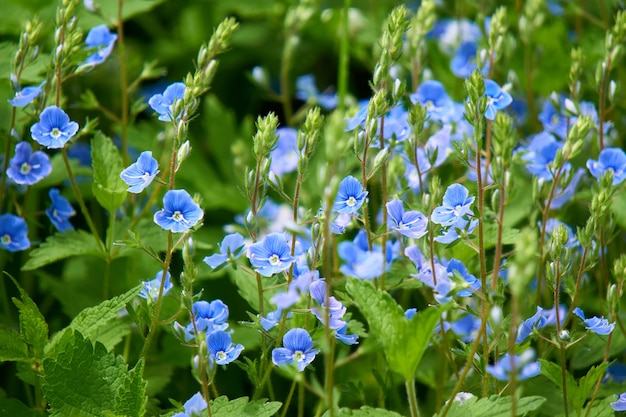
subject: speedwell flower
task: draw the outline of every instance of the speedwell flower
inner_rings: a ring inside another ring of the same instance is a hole
[[[289,268],[291,264],[295,261],[294,257],[290,255],[291,250],[282,233],[271,233],[265,237],[262,241],[254,244],[248,249],[248,257],[252,265],[259,274],[268,277],[285,270]]]
[[[75,214],[75,211],[67,199],[60,195],[59,189],[53,188],[49,192],[49,196],[52,201],[52,205],[46,210],[46,214],[57,230],[61,232],[65,232],[68,230],[73,230],[74,228],[68,219]]]
[[[207,344],[210,356],[209,357],[211,361],[213,361],[219,365],[225,365],[237,359],[244,348],[241,344],[233,344],[230,334],[223,331],[216,331],[211,333],[207,337]]]
[[[515,355],[513,361],[517,375],[517,379],[521,381],[527,379],[537,376],[540,372],[540,362],[532,362],[532,358],[534,357],[534,352],[531,350],[525,352],[521,355]],[[508,381],[512,372],[511,359],[508,353],[499,358],[501,359],[493,365],[487,365],[486,371],[499,381]]]
[[[425,235],[427,232],[428,219],[421,213],[416,211],[404,211],[403,204],[401,200],[392,200],[385,205],[389,216],[388,219],[388,226],[391,230],[395,230],[408,237],[417,239]]]
[[[156,301],[158,297],[160,287],[162,282],[163,273],[162,269],[156,273],[155,278],[149,281],[143,281],[143,287],[139,294],[140,297],[152,302]],[[170,280],[171,276],[169,270],[166,275],[165,281],[163,284],[163,290],[162,295],[166,295],[173,286]]]
[[[8,177],[12,179],[15,183],[23,185],[31,185],[36,183],[50,174],[52,170],[52,167],[48,155],[41,151],[32,152],[31,146],[26,142],[21,142],[16,145],[15,154],[9,162],[9,166],[6,173]]]
[[[163,94],[157,94],[151,97],[148,102],[152,109],[159,114],[158,120],[168,122],[180,118],[181,114],[174,115],[176,100],[182,100],[183,98],[186,86],[181,82],[177,82],[170,85],[164,90]]]
[[[196,417],[201,415],[207,408],[207,403],[199,391],[183,404],[184,412],[180,412],[173,415],[172,417]]]
[[[626,392],[618,395],[617,401],[610,403],[611,407],[616,411],[626,411]]]
[[[245,246],[244,238],[241,234],[237,233],[225,235],[220,245],[218,243],[219,252],[210,256],[206,256],[203,260],[209,266],[214,269],[226,263],[231,255],[236,258],[242,253]]]
[[[431,221],[432,221],[443,226],[450,226],[456,223],[466,215],[474,215],[470,207],[475,198],[476,197],[468,197],[469,192],[468,192],[467,188],[460,184],[452,184],[447,189],[443,198],[443,205],[435,208],[431,216]]]
[[[285,364],[291,363],[296,364],[298,371],[303,371],[305,367],[311,363],[314,359],[319,350],[313,348],[314,344],[310,336],[306,330],[302,328],[295,328],[288,331],[283,338],[283,347],[273,349],[272,354],[272,360],[274,364],[279,366]]]
[[[585,325],[587,330],[589,330],[599,335],[607,335],[611,333],[615,327],[615,323],[609,324],[608,320],[603,317],[593,317],[589,319],[585,318],[584,312],[578,307],[573,310],[573,313],[581,319]]]
[[[184,190],[170,190],[163,197],[164,208],[154,214],[154,222],[166,230],[170,230],[174,233],[186,232],[203,218],[203,212],[199,205],[193,201],[190,195]]]
[[[497,111],[505,108],[512,103],[512,98],[510,94],[503,90],[501,88],[496,82],[488,79],[484,80],[485,86],[485,94],[487,97],[487,107],[485,113],[485,117],[489,120],[494,120],[496,116]]]
[[[55,106],[49,106],[41,113],[39,122],[34,124],[30,129],[32,138],[40,144],[50,149],[61,148],[77,133],[79,126],[76,122],[71,121],[68,115],[61,109]]]
[[[92,67],[100,64],[104,62],[112,52],[115,43],[117,39],[118,35],[111,32],[105,24],[102,24],[94,27],[90,30],[85,40],[86,47],[88,48],[97,50],[93,54],[88,57],[81,67]]]
[[[141,153],[136,162],[132,164],[121,172],[120,177],[129,185],[128,192],[135,193],[139,193],[145,189],[153,180],[159,172],[158,163],[152,155],[152,151],[146,151]]]
[[[38,97],[41,93],[44,82],[43,82],[37,86],[32,86],[26,87],[21,90],[16,92],[14,98],[7,101],[14,107],[25,107]]]
[[[611,170],[613,173],[613,178],[612,185],[615,186],[621,184],[626,178],[626,154],[621,148],[605,148],[600,153],[597,161],[591,159],[587,160],[586,166],[594,177],[599,180],[606,171]]]
[[[24,219],[18,216],[11,214],[0,215],[0,248],[13,252],[24,250],[30,248],[30,242],[27,235],[27,225]]]
[[[339,186],[338,192],[333,205],[333,210],[340,213],[355,214],[364,202],[368,192],[363,190],[363,187],[359,181],[351,175],[342,180]]]

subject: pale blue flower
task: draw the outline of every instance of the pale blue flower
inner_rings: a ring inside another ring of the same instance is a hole
[[[111,53],[118,36],[110,31],[106,25],[102,24],[94,27],[90,30],[85,40],[86,46],[91,49],[97,49],[94,53],[88,57],[81,67],[92,67],[103,63]]]
[[[585,325],[587,330],[589,330],[599,335],[607,335],[611,333],[615,327],[615,323],[609,324],[608,320],[603,317],[594,317],[586,319],[583,311],[577,306],[572,312],[581,319]]]
[[[352,176],[348,176],[343,179],[339,185],[338,191],[333,206],[333,211],[349,214],[355,214],[364,203],[369,191],[363,191],[363,187],[359,181]]]
[[[180,412],[173,415],[172,417],[199,417],[207,413],[203,412],[207,409],[207,404],[205,400],[199,391],[183,404],[184,412]]]
[[[408,237],[417,239],[425,235],[428,231],[428,219],[421,213],[417,211],[404,211],[403,204],[401,200],[392,200],[386,204],[386,207],[388,215],[388,226],[391,230],[395,230]]]
[[[12,252],[21,251],[30,248],[30,242],[28,238],[28,234],[27,225],[24,219],[18,216],[11,214],[0,215],[0,248]]]
[[[219,252],[204,258],[203,261],[212,268],[215,269],[223,265],[229,260],[231,256],[235,259],[239,257],[242,254],[245,247],[245,242],[243,236],[238,233],[233,233],[225,236],[220,244],[218,244]]]
[[[626,411],[626,392],[618,395],[617,401],[610,403],[611,407],[616,411]]]
[[[233,344],[230,334],[220,330],[208,334],[207,339],[207,345],[209,352],[209,359],[219,365],[224,365],[232,362],[238,358],[244,348],[241,344]]]
[[[135,193],[140,193],[153,181],[156,175],[160,172],[158,168],[158,163],[156,159],[152,157],[152,151],[146,151],[141,153],[136,162],[132,164],[121,172],[120,176],[125,183],[129,185],[128,192]]]
[[[203,211],[185,190],[170,190],[164,195],[163,200],[164,208],[154,214],[154,222],[165,230],[169,230],[174,233],[186,232],[200,221],[203,217]]]
[[[429,80],[420,84],[416,92],[410,95],[410,100],[414,103],[419,103],[426,108],[428,118],[434,121],[447,121],[451,114],[455,108],[454,103],[445,90],[444,86],[440,82],[433,80]]]
[[[252,265],[259,274],[268,277],[280,272],[287,270],[296,259],[290,255],[291,249],[285,240],[283,233],[272,233],[264,237],[263,241],[252,244],[248,250],[248,257]]]
[[[297,169],[299,156],[297,145],[297,132],[295,129],[288,127],[280,127],[276,132],[278,139],[275,148],[272,150],[270,155],[271,159],[270,171],[279,176],[292,172]]]
[[[313,104],[317,104],[322,108],[326,110],[332,110],[337,106],[338,98],[337,93],[327,92],[319,93],[315,81],[315,77],[309,73],[301,76],[296,79],[296,98],[305,102],[310,100]]]
[[[61,196],[59,190],[53,187],[49,192],[49,196],[52,201],[52,205],[46,209],[46,214],[58,231],[63,232],[74,229],[69,220],[70,217],[75,215],[75,211],[67,199]]]
[[[7,101],[14,107],[25,107],[33,101],[40,95],[42,91],[42,87],[45,81],[37,86],[32,86],[26,87],[21,90],[16,92],[14,98]]]
[[[487,107],[485,113],[485,117],[489,120],[494,120],[496,116],[497,111],[502,110],[512,103],[512,98],[510,94],[503,90],[501,88],[496,82],[488,79],[484,80],[485,86],[485,96],[487,96]]]
[[[46,153],[39,151],[32,152],[31,145],[24,141],[17,144],[15,148],[15,153],[9,162],[9,166],[6,172],[7,176],[17,184],[24,185],[32,185],[38,182],[50,174],[52,170],[52,166],[49,158]]]
[[[532,362],[534,355],[533,351],[527,351],[520,355],[514,355],[513,360],[518,381],[525,380],[539,375],[540,371],[540,362]],[[486,370],[488,373],[498,380],[503,381],[508,381],[513,370],[510,355],[507,353],[500,358],[494,365],[487,365]]]
[[[431,216],[431,221],[432,221],[443,226],[450,226],[456,223],[466,215],[474,215],[470,207],[475,198],[476,197],[468,197],[469,193],[466,187],[460,184],[452,184],[447,189],[443,198],[443,205],[435,208]]]
[[[170,85],[164,90],[163,94],[155,94],[149,99],[148,103],[155,112],[159,114],[158,120],[167,122],[172,121],[181,117],[182,113],[174,115],[176,102],[183,99],[186,87],[184,83],[180,82],[177,82]]]
[[[613,178],[612,185],[615,186],[621,184],[626,177],[626,154],[621,148],[604,148],[599,155],[598,160],[588,159],[586,165],[590,172],[596,179],[600,180],[603,175],[608,171],[613,171]]]
[[[40,121],[34,124],[30,129],[32,138],[40,144],[50,149],[61,148],[78,132],[79,126],[76,122],[71,121],[68,115],[61,109],[55,106],[49,106],[40,114]]]
[[[272,354],[272,360],[275,365],[280,366],[286,364],[295,364],[300,372],[314,360],[319,350],[313,348],[314,344],[308,332],[302,328],[295,328],[288,331],[283,338],[283,347],[273,349]]]

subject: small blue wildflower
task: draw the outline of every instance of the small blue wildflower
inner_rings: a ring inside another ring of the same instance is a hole
[[[435,25],[428,36],[437,39],[440,50],[450,56],[463,42],[477,42],[482,36],[480,27],[474,22],[467,19],[440,19]]]
[[[557,141],[550,133],[544,131],[532,137],[531,141],[527,148],[527,153],[522,158],[528,163],[526,167],[530,173],[545,181],[552,181],[554,176],[552,164],[558,150],[563,147],[563,143]],[[563,171],[566,172],[572,168],[569,162],[564,165]]]
[[[610,403],[611,407],[616,411],[626,411],[626,392],[624,393],[619,394],[617,401]]]
[[[447,121],[451,114],[455,108],[454,103],[446,92],[444,87],[440,82],[433,80],[429,80],[420,84],[416,92],[410,95],[410,98],[413,103],[419,103],[426,108],[427,115],[431,120],[438,121]]]
[[[297,132],[295,129],[288,127],[282,127],[275,130],[278,137],[276,146],[272,151],[270,155],[271,159],[270,171],[279,176],[292,172],[297,169],[299,156],[297,145]]]
[[[233,233],[225,236],[220,244],[218,244],[219,252],[209,256],[206,256],[203,261],[212,268],[215,269],[227,262],[232,255],[235,259],[241,255],[245,247],[244,237],[238,233]]]
[[[40,114],[40,121],[34,124],[30,129],[32,138],[40,144],[50,149],[54,149],[61,148],[78,132],[79,126],[76,122],[71,121],[68,115],[61,109],[55,106],[49,106]]]
[[[345,232],[345,228],[350,224],[352,220],[352,215],[345,213],[338,213],[334,221],[330,223],[330,229],[331,233],[336,234],[342,234]]]
[[[296,79],[296,98],[305,102],[310,100],[313,104],[317,104],[322,108],[326,110],[332,110],[337,106],[338,98],[337,94],[328,92],[319,93],[315,82],[315,77],[309,73],[301,76]]]
[[[476,61],[478,50],[478,43],[471,41],[469,42],[464,42],[459,46],[450,62],[450,68],[454,75],[460,78],[468,78],[474,70],[476,70],[478,66]],[[489,62],[487,61],[481,70],[482,75],[487,75],[489,71]]]
[[[410,320],[417,314],[417,309],[415,308],[410,308],[406,310],[405,310],[404,314],[407,319]]]
[[[217,331],[227,329],[229,325],[227,321],[229,314],[228,306],[218,299],[210,302],[202,300],[193,303],[192,307],[192,311],[195,323],[190,323],[185,327],[176,322],[174,324],[175,330],[187,341],[195,339],[195,330],[208,334]]]
[[[229,333],[222,331],[215,331],[207,335],[207,344],[209,352],[209,357],[211,361],[213,361],[219,365],[225,365],[232,362],[237,359],[244,348],[241,344],[233,344]]]
[[[156,159],[152,157],[152,151],[146,151],[141,153],[136,162],[132,164],[121,172],[120,177],[129,185],[128,192],[135,193],[140,193],[153,181],[156,175],[160,172],[158,168],[158,163]]]
[[[535,314],[528,319],[525,320],[519,325],[516,338],[515,343],[520,343],[527,339],[534,329],[538,329],[542,327],[546,324],[545,319],[542,314],[543,309],[539,306],[537,306]]]
[[[474,215],[470,207],[475,198],[476,197],[468,197],[469,192],[468,192],[467,188],[460,184],[452,184],[447,189],[443,198],[443,205],[435,208],[431,216],[431,221],[432,221],[443,226],[450,226],[456,223],[466,215]]]
[[[23,141],[18,143],[15,148],[15,153],[9,162],[9,166],[6,172],[7,176],[17,184],[26,185],[31,185],[36,183],[51,174],[52,168],[48,155],[41,151],[32,152],[32,148],[27,142]]]
[[[539,375],[540,371],[540,362],[531,362],[534,358],[534,352],[531,350],[527,350],[521,355],[514,355],[513,361],[517,375],[517,380],[525,380]],[[487,365],[486,371],[499,381],[509,381],[512,370],[512,361],[510,355],[507,353],[500,358],[494,365]]]
[[[375,278],[379,276],[383,273],[384,259],[381,252],[366,251],[359,248],[354,242],[344,241],[339,244],[338,249],[339,256],[345,263],[340,267],[340,271],[345,275],[367,280]]]
[[[252,265],[259,274],[268,277],[280,272],[287,270],[296,259],[290,255],[291,250],[282,233],[272,233],[264,237],[263,241],[252,244],[248,250],[248,257]]]
[[[408,237],[417,239],[423,236],[427,233],[428,220],[422,213],[415,211],[404,211],[403,204],[401,200],[392,200],[385,205],[388,213],[388,226],[391,230],[395,230]]]
[[[476,336],[481,325],[481,319],[470,314],[466,314],[451,324],[450,329],[458,336],[459,336],[464,343],[468,343],[475,340]],[[487,330],[489,334],[490,332],[489,326]]]
[[[173,415],[172,417],[200,417],[207,408],[207,403],[199,391],[183,404],[184,412],[180,412]]]
[[[49,196],[52,201],[52,205],[46,210],[46,214],[58,231],[63,232],[74,229],[69,220],[71,216],[75,215],[75,211],[67,199],[61,196],[59,190],[53,187],[49,192]]]
[[[581,319],[585,325],[587,330],[589,330],[599,335],[607,335],[611,333],[615,327],[615,323],[609,324],[608,320],[603,317],[594,317],[586,319],[583,311],[577,306],[572,312]]]
[[[362,100],[358,102],[359,107],[357,113],[353,117],[345,119],[346,123],[345,131],[351,131],[355,129],[360,126],[362,127],[364,125],[366,118],[368,109],[369,101],[367,98],[366,100]]]
[[[18,216],[11,214],[0,215],[0,248],[13,252],[24,250],[30,248],[30,242],[28,238],[28,234],[27,225],[24,219]]]
[[[26,87],[19,91],[15,93],[15,97],[7,101],[14,107],[25,107],[33,101],[40,95],[42,91],[42,87],[45,81],[37,86]]]
[[[478,224],[478,219],[467,220],[462,218],[446,229],[442,229],[441,235],[435,237],[434,240],[440,243],[445,244],[449,244],[455,241],[461,237],[460,231],[462,231],[466,234],[471,234],[474,230]]]
[[[452,154],[453,150],[451,145],[452,137],[451,133],[452,131],[452,125],[447,124],[428,139],[424,147],[425,153],[429,161],[429,165],[432,164],[428,169],[440,166],[444,163],[448,156]],[[420,164],[420,169],[423,170]]]
[[[353,345],[358,343],[358,335],[356,334],[347,334],[347,330],[348,326],[347,324],[341,328],[336,330],[335,334],[335,338],[343,343],[347,345]]]
[[[162,280],[163,273],[162,269],[156,273],[156,277],[152,280],[143,282],[143,287],[138,295],[142,298],[146,299],[149,302],[153,302],[157,300]],[[166,275],[165,283],[163,285],[163,291],[162,295],[166,295],[173,286],[170,280],[172,275],[168,271]]]
[[[111,53],[118,36],[110,31],[106,25],[102,24],[94,27],[90,30],[85,40],[86,46],[90,49],[97,49],[94,53],[88,57],[81,67],[93,67],[102,63],[106,60]]]
[[[538,117],[543,126],[544,130],[557,136],[562,139],[565,139],[567,135],[568,121],[572,125],[576,119],[564,114],[556,108],[552,100],[546,100]],[[560,101],[561,107],[564,107],[564,97],[560,95]]]
[[[288,290],[285,292],[279,292],[272,297],[270,301],[276,305],[280,309],[287,309],[299,301],[304,294],[308,294],[311,282],[319,280],[319,271],[309,271],[299,272],[298,264],[300,264],[305,257],[300,257],[296,262],[294,270],[294,278],[288,286]]]
[[[286,364],[295,364],[300,372],[313,361],[319,350],[315,349],[311,337],[305,329],[301,328],[295,328],[288,331],[283,338],[283,347],[273,349],[272,354],[272,360],[275,365],[280,366]]]
[[[264,330],[267,331],[274,327],[278,324],[282,317],[282,309],[277,309],[277,310],[267,313],[266,317],[260,317],[260,323]]]
[[[612,381],[620,384],[626,382],[626,365],[620,362],[614,362],[608,366],[605,377],[603,382]]]
[[[363,204],[365,201],[368,191],[363,190],[363,187],[359,181],[352,176],[348,176],[343,179],[339,185],[338,191],[333,206],[333,210],[340,213],[355,214]]]
[[[154,214],[154,222],[165,230],[169,230],[174,233],[186,232],[192,227],[196,225],[203,217],[203,212],[199,205],[195,203],[189,194],[184,190],[170,190],[164,195],[163,200],[164,208]]]
[[[612,185],[615,186],[621,184],[626,178],[626,154],[621,148],[604,148],[599,155],[598,160],[588,159],[586,165],[590,172],[596,179],[600,180],[604,173],[609,170],[613,172],[613,180]]]
[[[495,81],[487,79],[484,80],[485,86],[485,94],[487,97],[487,107],[485,113],[485,117],[489,120],[494,120],[496,116],[497,111],[505,108],[511,104],[512,98],[510,94],[502,89]]]
[[[324,280],[319,280],[312,283],[311,284],[309,289],[311,296],[317,303],[321,305],[322,309],[315,308],[311,308],[311,312],[319,319],[322,324],[326,324],[326,312],[328,309],[329,320],[328,327],[337,330],[344,327],[348,324],[342,319],[346,312],[346,307],[333,296],[329,296],[328,305],[326,303],[326,284]]]
[[[151,97],[148,102],[150,106],[155,112],[159,114],[158,120],[168,122],[179,118],[183,115],[181,114],[174,115],[175,107],[176,101],[184,99],[183,98],[186,86],[181,82],[177,82],[170,85],[164,90],[163,94],[156,94]]]
[[[461,297],[468,297],[481,288],[481,284],[480,280],[473,275],[468,272],[464,264],[460,261],[456,259],[450,259],[446,266],[446,271],[450,274],[456,274],[466,282],[469,288],[462,289],[457,292],[457,295]]]

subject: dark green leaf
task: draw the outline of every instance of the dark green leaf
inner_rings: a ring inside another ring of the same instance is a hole
[[[143,373],[144,363],[141,359],[132,370],[123,376],[122,380],[122,384],[118,391],[115,406],[115,413],[120,416],[135,417],[133,416],[142,417],[145,413],[145,406],[147,401],[146,392],[147,383],[143,378]]]
[[[94,236],[84,231],[80,230],[77,231],[71,230],[64,233],[57,233],[47,238],[46,241],[37,248],[31,251],[29,260],[23,265],[22,270],[33,270],[45,265],[73,256],[88,255],[104,257],[107,254],[101,251]]]
[[[502,397],[496,395],[486,398],[479,399],[477,398],[472,398],[463,403],[457,401],[453,402],[447,415],[449,417],[506,417],[511,416],[512,400],[510,396]],[[533,396],[531,397],[525,397],[517,399],[516,415],[521,416],[532,411],[538,410],[547,399],[539,396]],[[436,413],[435,417],[439,416]]]
[[[9,361],[24,361],[29,360],[28,351],[28,347],[21,335],[17,332],[6,326],[0,324],[0,362]]]
[[[120,176],[123,169],[123,162],[118,150],[113,144],[110,138],[98,132],[92,141],[92,146],[91,153],[93,164],[93,172],[94,180],[92,187],[94,195],[101,206],[112,212],[122,205],[126,197],[127,186]]]
[[[33,348],[34,357],[39,359],[43,357],[43,350],[46,344],[48,337],[48,326],[45,319],[34,302],[24,290],[20,287],[18,283],[14,278],[9,276],[17,288],[20,294],[21,300],[14,298],[12,299],[19,311],[20,333],[24,341]]]

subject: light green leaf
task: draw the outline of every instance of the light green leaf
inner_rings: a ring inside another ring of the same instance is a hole
[[[589,411],[587,406],[584,411],[581,415],[588,417],[612,417],[616,415],[613,409],[610,405],[610,403],[617,401],[617,396],[612,397],[608,397],[600,401],[598,400],[594,401],[590,410]]]
[[[28,347],[24,340],[19,333],[10,328],[0,324],[0,363],[6,361],[26,361],[30,359],[28,353]]]
[[[33,270],[59,260],[74,256],[87,255],[98,256],[104,258],[106,253],[101,251],[94,236],[84,231],[80,230],[77,231],[71,230],[64,233],[57,233],[47,238],[46,241],[37,248],[31,251],[29,260],[23,265],[22,270]]]
[[[17,416],[24,417],[32,417],[38,415],[33,410],[29,408],[19,400],[10,398],[0,398],[0,417],[13,417]]]
[[[34,358],[43,358],[43,350],[48,339],[48,326],[43,316],[34,302],[13,277],[9,276],[19,291],[21,299],[11,298],[19,311],[20,333],[24,341],[33,348]]]
[[[453,402],[447,415],[449,417],[506,417],[511,416],[512,399],[510,396],[502,397],[496,395],[483,399],[471,398],[462,404],[458,401]],[[538,410],[547,399],[539,396],[522,397],[517,400],[516,415],[521,416],[532,411]]]
[[[381,343],[390,369],[400,374],[407,380],[413,379],[416,370],[421,360],[441,314],[445,311],[445,306],[432,307],[418,314],[411,321],[407,320],[402,309],[388,293],[376,289],[371,282],[350,278],[346,286],[347,290],[368,321],[371,332]]]
[[[574,406],[575,410],[582,410],[584,404],[586,400],[592,393],[594,386],[603,375],[609,365],[609,362],[605,362],[597,366],[591,367],[585,376],[581,377],[578,383],[577,396],[569,396]]]
[[[254,312],[259,312],[259,303],[257,283],[254,277],[239,268],[240,269],[228,271],[231,280],[237,287],[238,292],[242,298],[248,302]],[[264,307],[271,305],[269,300],[271,296],[267,292],[263,292]],[[268,278],[262,278],[264,281],[264,286],[267,286]]]
[[[122,205],[126,197],[127,186],[120,176],[123,169],[123,162],[118,150],[113,144],[110,138],[98,132],[92,141],[92,148],[91,153],[93,164],[93,172],[94,180],[92,187],[94,195],[101,206],[112,212]]]
[[[279,410],[282,405],[280,402],[268,402],[264,399],[261,399],[249,402],[248,397],[241,397],[231,401],[230,402],[226,396],[221,396],[210,402],[211,410],[213,417],[269,417],[274,415]]]
[[[143,378],[144,362],[142,358],[132,370],[123,376],[122,381],[122,386],[119,388],[116,399],[115,413],[120,416],[133,417],[135,416],[140,417],[145,415],[145,406],[147,401],[146,390],[147,383]]]
[[[338,417],[351,417],[349,416],[358,417],[402,417],[401,415],[395,412],[379,408],[373,408],[368,406],[364,406],[357,410],[354,410],[346,408],[341,408],[339,411]],[[327,417],[331,414],[327,411],[322,417]]]

